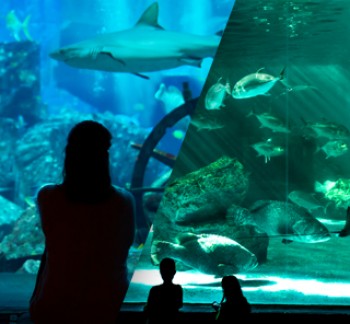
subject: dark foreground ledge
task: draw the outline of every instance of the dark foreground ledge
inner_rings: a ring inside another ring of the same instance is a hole
[[[304,306],[298,305],[294,306],[278,305],[252,305],[252,323],[256,320],[263,321],[295,320],[300,321],[305,320],[313,322],[316,321],[325,321],[333,323],[349,323],[350,319],[350,306]],[[215,314],[210,304],[186,304],[181,310],[179,323],[214,323],[215,318]],[[118,324],[135,323],[145,324],[145,319],[143,309],[144,303],[130,303],[123,304],[120,315],[120,320]],[[4,311],[0,312],[0,324],[30,324],[27,311],[13,311]]]
[[[350,306],[303,306],[299,305],[295,306],[265,305],[252,305],[252,323],[255,320],[264,320],[268,321],[277,320],[306,320],[310,321],[325,320],[330,321],[333,323],[349,323],[350,317]],[[187,304],[181,309],[180,320],[181,323],[213,323],[215,318],[215,314],[210,304]],[[144,304],[136,304],[124,304],[121,311],[120,318],[120,323],[145,323],[144,313],[142,312]]]

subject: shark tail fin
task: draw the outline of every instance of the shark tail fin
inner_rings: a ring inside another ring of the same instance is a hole
[[[23,32],[28,40],[30,41],[34,41],[33,40],[30,34],[28,29],[29,23],[31,17],[29,14],[25,19],[22,25]]]
[[[145,10],[137,22],[136,25],[147,25],[164,29],[158,24],[159,6],[157,2],[154,2]]]

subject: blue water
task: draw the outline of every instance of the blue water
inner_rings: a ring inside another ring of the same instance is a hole
[[[66,135],[73,122],[88,116],[98,116],[114,127],[113,136],[115,143],[111,150],[112,180],[114,184],[127,187],[130,183],[137,152],[130,145],[131,141],[141,144],[147,135],[175,105],[178,99],[170,99],[171,108],[154,96],[161,86],[173,87],[182,93],[184,83],[188,84],[193,98],[199,97],[212,63],[213,58],[205,58],[201,67],[182,66],[178,68],[147,73],[149,80],[127,73],[115,73],[73,68],[50,58],[49,53],[67,45],[91,38],[97,35],[132,28],[145,10],[154,1],[148,0],[131,1],[126,0],[74,1],[68,0],[16,0],[3,2],[0,8],[0,74],[4,76],[1,80],[0,120],[3,125],[10,125],[8,129],[2,126],[1,143],[0,194],[11,203],[18,205],[18,214],[31,204],[37,189],[44,183],[58,181],[61,175],[62,155]],[[235,0],[181,0],[175,1],[159,0],[159,24],[166,30],[199,35],[215,35],[223,31]],[[185,119],[169,129],[156,148],[176,156],[182,145],[189,121]],[[168,169],[163,165],[156,164],[152,159],[150,168],[145,175],[144,185],[148,186]],[[12,231],[15,221],[0,213],[0,241]],[[13,245],[12,256],[31,257],[16,248],[24,243],[15,241]],[[9,145],[5,135],[9,137],[9,142],[16,141],[16,145]],[[32,251],[40,251],[41,247],[33,246]],[[28,22],[26,34],[23,25]]]
[[[103,111],[108,110],[114,113],[121,113],[133,117],[139,121],[142,126],[151,127],[165,114],[161,102],[154,100],[154,94],[162,81],[168,85],[177,85],[184,81],[190,81],[192,93],[194,97],[199,95],[211,64],[211,59],[204,63],[201,69],[190,67],[182,67],[175,71],[164,71],[153,73],[151,81],[126,74],[114,74],[96,71],[82,71],[59,64],[48,57],[48,53],[58,48],[102,33],[122,30],[133,26],[145,8],[154,1],[145,0],[134,3],[130,6],[129,1],[95,1],[85,4],[80,2],[62,1],[9,1],[2,6],[0,16],[2,23],[0,30],[0,41],[5,42],[16,41],[6,25],[6,15],[13,9],[21,22],[30,14],[29,31],[35,41],[41,45],[41,65],[42,97],[54,114],[60,101],[56,96],[62,96],[61,91],[67,91],[81,101],[78,107],[85,111],[88,104],[91,110]],[[176,6],[172,2],[159,0],[159,6],[160,10],[159,23],[166,29],[189,33],[208,35],[224,29],[233,1],[200,0],[187,1],[183,0],[176,1]]]

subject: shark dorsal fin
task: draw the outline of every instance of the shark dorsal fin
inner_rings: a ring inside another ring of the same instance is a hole
[[[148,25],[153,27],[162,28],[158,23],[159,7],[158,3],[156,2],[154,2],[145,10],[137,22],[136,25]]]

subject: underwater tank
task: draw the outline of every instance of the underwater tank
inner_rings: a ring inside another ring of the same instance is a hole
[[[184,290],[184,303],[188,305],[207,304],[221,300],[221,277],[226,274],[235,274],[240,280],[244,294],[252,305],[262,305],[296,307],[313,306],[328,308],[350,305],[350,276],[348,262],[350,235],[349,212],[350,185],[349,142],[350,131],[349,99],[347,95],[349,80],[349,31],[350,5],[348,1],[288,1],[282,0],[252,1],[236,0],[217,53],[204,86],[168,183],[125,299],[125,306],[145,303],[151,286],[162,282],[159,272],[159,262],[165,256],[174,258],[178,264],[174,282],[182,285]]]
[[[72,127],[81,120],[92,119],[101,122],[111,131],[113,138],[110,154],[112,183],[132,191],[137,199],[137,239],[130,252],[130,276],[133,271],[152,223],[152,212],[157,206],[188,127],[191,116],[207,76],[233,6],[234,0],[180,0],[175,2],[163,0],[155,1],[101,0],[84,3],[77,1],[15,1],[2,4],[0,11],[0,73],[1,77],[0,120],[1,125],[0,150],[0,276],[11,274],[16,278],[23,274],[32,274],[33,284],[44,247],[44,240],[35,204],[36,193],[43,184],[61,182],[66,137]],[[11,300],[6,293],[11,293],[11,288],[2,290],[0,300]],[[25,294],[30,296],[32,285]]]

